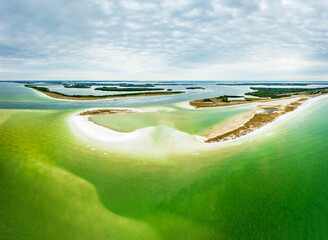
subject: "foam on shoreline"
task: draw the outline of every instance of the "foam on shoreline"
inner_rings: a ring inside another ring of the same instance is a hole
[[[53,100],[60,101],[78,102],[93,101],[99,101],[106,100],[107,98],[97,99],[91,100],[76,100],[66,99],[56,98],[49,96],[46,94],[32,88],[29,89],[31,89],[35,92],[40,96],[48,98]],[[110,99],[109,97],[108,100],[109,99]]]
[[[78,136],[92,141],[108,147],[113,151],[123,151],[127,154],[141,154],[147,156],[158,156],[162,157],[173,154],[198,153],[198,152],[209,148],[210,146],[204,142],[206,138],[201,136],[193,135],[162,125],[148,127],[139,129],[132,132],[118,132],[91,122],[88,115],[79,115],[79,113],[75,114],[69,118],[69,123],[74,131]],[[129,110],[133,110],[137,112],[144,112],[138,109],[133,109],[129,108]],[[124,110],[124,108],[120,108],[119,109]]]
[[[183,101],[185,102],[180,102],[175,104],[175,106],[176,106],[183,109],[194,109],[192,110],[196,109],[194,106],[190,105],[190,101]]]
[[[266,132],[273,128],[278,124],[287,119],[307,109],[313,105],[315,103],[323,99],[328,98],[328,95],[324,95],[320,96],[311,98],[297,108],[293,111],[287,113],[280,116],[272,122],[267,124],[260,128],[256,129],[248,134],[234,139],[223,141],[225,142],[213,142],[207,144],[216,145],[237,144],[239,144],[246,140],[246,141],[256,136]],[[271,135],[273,134],[269,134],[267,135]]]

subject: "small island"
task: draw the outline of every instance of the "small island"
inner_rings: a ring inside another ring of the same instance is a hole
[[[254,85],[271,86],[306,86],[310,84],[308,83],[282,83],[264,82],[258,83],[250,82],[242,83],[238,82],[240,83],[219,83],[215,85],[232,86],[243,86]]]
[[[69,84],[67,83],[62,85],[66,88],[91,88],[91,85],[86,83],[77,83]]]
[[[186,87],[186,89],[191,90],[197,90],[195,89],[205,90],[205,88],[203,87]]]
[[[81,116],[93,116],[100,115],[117,114],[129,113],[133,113],[137,112],[130,109],[92,109],[94,110],[89,110],[83,111],[78,114]]]
[[[320,88],[271,88],[255,87],[251,87],[252,90],[256,90],[253,92],[249,92],[244,95],[250,95],[258,97],[271,98],[278,98],[287,97],[295,95],[311,95],[324,93],[328,93],[328,87]]]
[[[222,106],[236,105],[239,104],[244,104],[250,101],[257,100],[259,99],[257,98],[245,98],[242,96],[236,96],[224,95],[222,96],[210,98],[200,99],[194,100],[189,102],[190,105],[196,108],[219,107]],[[229,100],[229,98],[237,99],[239,100]]]
[[[138,87],[119,87],[121,88],[115,87],[97,87],[99,88],[95,88],[95,90],[106,91],[125,91],[123,92],[132,91],[159,91],[166,90],[163,88],[158,88]]]

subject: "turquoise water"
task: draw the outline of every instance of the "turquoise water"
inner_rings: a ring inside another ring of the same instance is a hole
[[[315,103],[312,107],[293,115],[260,134],[232,144],[222,145],[216,149],[196,155],[185,154],[149,161],[141,155],[127,155],[111,152],[109,146],[107,155],[96,143],[87,144],[74,135],[67,122],[67,118],[76,111],[75,107],[64,109],[0,109],[0,116],[0,239],[263,239],[328,239],[327,223],[328,219],[328,158],[328,98]],[[43,99],[31,93],[27,99],[35,98],[36,104]],[[51,100],[45,99],[40,103],[52,106]],[[170,121],[174,122],[179,116],[177,111]],[[196,121],[195,126],[203,125]]]
[[[149,97],[136,97],[124,98],[87,101],[67,101],[50,99],[39,95],[31,89],[26,88],[23,84],[13,83],[0,83],[0,108],[7,109],[57,109],[103,107],[131,107],[150,106],[175,103],[197,99],[220,96],[225,94],[238,95],[251,91],[248,86],[237,87],[239,86],[218,86],[214,84],[208,85],[208,90],[196,90],[188,91],[184,94],[155,96]],[[65,89],[65,93],[74,94],[80,94],[81,89]],[[93,94],[92,90],[84,89],[85,91],[89,91]],[[53,87],[46,85],[42,85],[49,87],[50,89]]]

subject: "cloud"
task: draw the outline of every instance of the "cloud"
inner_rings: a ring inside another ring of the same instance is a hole
[[[150,2],[140,2],[132,0],[122,0],[121,3],[122,6],[127,9],[136,10],[143,10],[143,11],[147,10],[151,10],[156,8],[156,4],[154,4]]]
[[[101,9],[107,14],[111,14],[113,11],[113,4],[114,6],[113,2],[112,2],[105,0],[96,0],[95,2],[100,5]]]
[[[120,79],[198,79],[211,80],[220,79],[229,80],[286,78],[295,80],[309,78],[323,79],[328,75],[326,70],[328,57],[328,2],[322,1],[288,0],[276,1],[262,0],[258,1],[252,0],[235,1],[225,0],[168,0],[158,1],[124,0],[120,1],[100,0],[93,1],[81,0],[66,1],[62,0],[14,0],[0,2],[0,78],[19,78],[26,76],[30,78],[57,78],[65,79],[69,76],[79,79],[111,78]]]

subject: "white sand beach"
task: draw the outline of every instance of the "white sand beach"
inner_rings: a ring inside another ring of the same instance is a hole
[[[105,127],[101,126],[89,121],[89,116],[79,115],[79,113],[75,114],[69,118],[69,123],[77,136],[108,147],[114,151],[124,151],[125,153],[142,154],[154,157],[156,155],[161,157],[172,154],[193,153],[198,153],[198,152],[209,148],[210,146],[204,142],[206,138],[197,135],[193,135],[162,125],[148,127],[139,129],[135,131],[126,133],[115,131]],[[131,110],[142,111],[138,109],[128,109]],[[92,109],[88,109],[89,112]]]

